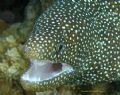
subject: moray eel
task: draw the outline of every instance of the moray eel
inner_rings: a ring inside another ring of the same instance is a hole
[[[21,83],[25,89],[30,90],[38,91],[41,89],[47,89],[61,86],[62,85],[93,85],[98,83],[105,82],[120,81],[120,1],[118,0],[59,0],[54,2],[52,6],[47,9],[43,14],[39,16],[35,23],[33,30],[28,39],[25,45],[25,52],[30,60],[31,64],[27,70],[21,77]]]

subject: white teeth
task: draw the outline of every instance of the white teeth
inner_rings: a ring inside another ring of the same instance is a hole
[[[39,61],[41,60],[30,59],[30,61],[32,64],[36,64],[40,66],[47,64],[48,62],[51,63],[53,62],[46,60],[47,61],[43,60]]]

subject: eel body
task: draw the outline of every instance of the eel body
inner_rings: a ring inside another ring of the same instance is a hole
[[[21,77],[21,83],[25,89],[33,90],[48,89],[46,88],[58,87],[61,85],[71,84],[78,85],[82,85],[95,84],[103,82],[107,82],[118,81],[120,80],[120,0],[58,0],[41,15],[37,19],[32,32],[29,37],[25,45],[25,50],[26,54],[30,60],[31,64],[27,70]]]

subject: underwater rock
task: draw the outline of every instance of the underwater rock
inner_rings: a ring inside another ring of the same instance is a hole
[[[1,35],[3,31],[7,29],[9,25],[4,21],[5,20],[0,19],[0,33]]]
[[[54,4],[55,0],[40,0],[42,8],[42,10],[43,12],[52,5],[53,2]]]
[[[23,53],[23,45],[22,45],[25,40],[26,36],[29,32],[30,31],[33,24],[33,20],[29,19],[28,20],[29,16],[26,16],[24,22],[18,22],[10,25],[9,28],[5,29],[3,33],[1,34],[0,35],[0,53],[3,55],[0,55],[1,70],[4,72],[7,72],[8,70],[8,75],[13,72],[10,71],[14,71],[14,72],[13,76],[14,74],[22,73],[23,68],[26,68],[27,63],[28,63],[26,58],[25,57]],[[32,6],[31,10],[34,11],[34,15],[37,15],[37,11],[39,11],[39,10],[38,6],[37,6],[36,10],[34,5],[30,5]],[[26,8],[26,13],[30,12],[29,8],[30,4],[28,4],[28,6]],[[6,68],[5,70],[6,66],[8,66],[7,70]],[[3,22],[1,19],[0,22],[2,22],[3,24]],[[11,76],[12,79],[14,77],[12,76]],[[3,25],[0,25],[1,28],[2,26]],[[39,3],[37,3],[38,4],[39,6]],[[1,30],[3,29],[0,29],[0,31]],[[16,73],[17,72],[19,73]]]
[[[27,24],[29,20],[29,23],[33,23],[34,19],[35,21],[36,15],[38,15],[39,14],[42,8],[41,5],[40,0],[30,0],[30,1],[27,6],[25,10],[26,10],[25,13],[25,19],[27,22]]]
[[[4,20],[5,22],[10,23],[14,22],[15,19],[15,15],[10,11],[4,11],[4,12],[0,14],[0,18]]]
[[[0,7],[0,19],[2,19],[6,22],[10,24],[17,22],[23,21],[24,17],[24,14],[25,8],[29,0],[11,0],[11,2],[10,2],[7,0],[1,0]]]
[[[30,5],[29,4],[26,8],[26,11],[24,12],[28,13],[28,10],[30,14],[31,9],[32,10],[32,16],[30,16],[29,18],[29,15],[26,16],[23,22],[18,22],[10,25],[5,28],[4,28],[3,24],[4,24],[2,20],[2,24],[0,21],[0,85],[0,95],[25,95],[24,90],[22,88],[20,82],[19,84],[19,79],[21,75],[27,67],[28,65],[28,61],[26,57],[24,55],[23,49],[23,45],[25,41],[26,37],[29,33],[29,30],[30,32],[33,25],[33,23],[35,18],[33,16],[36,15],[37,15],[37,11],[39,11],[39,9],[32,9],[33,8],[35,8],[34,4],[32,5],[30,11],[29,8]],[[31,92],[33,93],[29,93],[28,95],[32,95],[35,93]],[[40,4],[38,3],[37,3],[38,5]],[[40,6],[39,6],[40,8],[42,7]],[[20,14],[19,16],[21,16]],[[18,93],[19,92],[21,93]]]

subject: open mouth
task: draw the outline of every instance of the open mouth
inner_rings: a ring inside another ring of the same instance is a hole
[[[36,91],[40,91],[46,89],[52,89],[54,87],[59,87],[61,85],[67,84],[66,83],[72,75],[69,73],[73,73],[73,68],[69,65],[65,63],[60,63],[58,62],[54,63],[50,61],[42,60],[43,61],[34,60],[30,60],[31,64],[30,66],[25,73],[21,76],[21,80],[20,80],[22,85],[24,89],[29,90]]]

